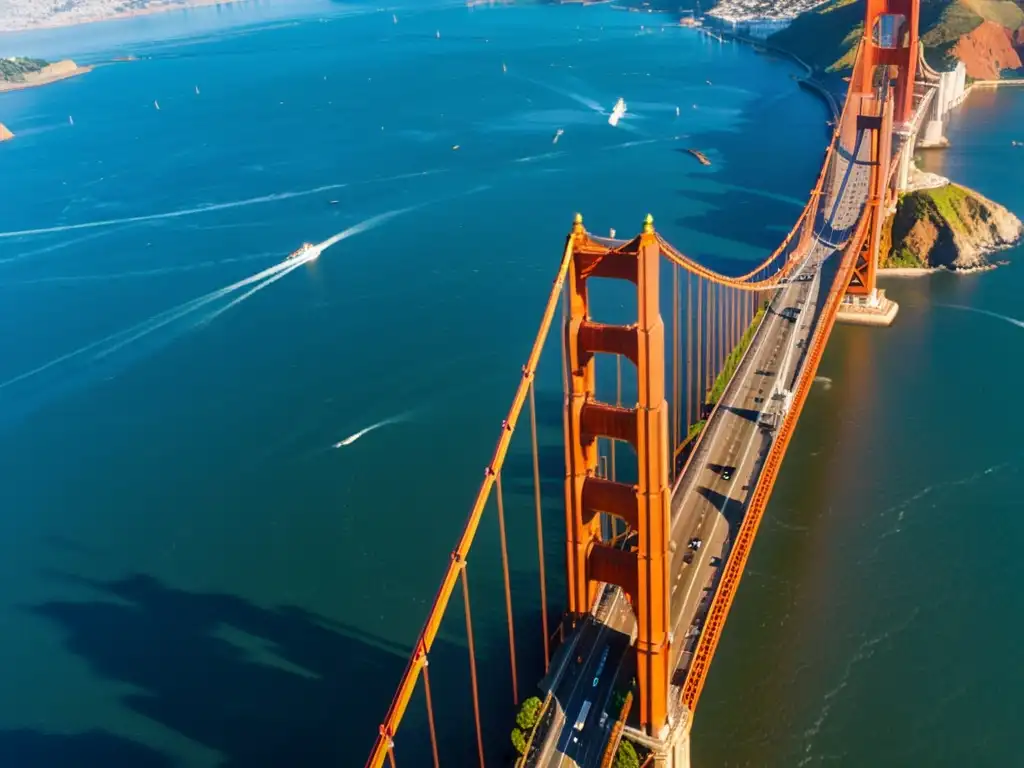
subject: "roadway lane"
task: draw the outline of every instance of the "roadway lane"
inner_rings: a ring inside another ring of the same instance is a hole
[[[772,296],[767,316],[755,336],[743,364],[726,391],[698,451],[673,496],[671,587],[672,668],[677,670],[673,682],[681,684],[713,591],[713,583],[729,553],[729,534],[738,529],[774,436],[760,431],[757,421],[776,387],[792,391],[802,371],[804,354],[819,318],[821,270],[823,261],[839,251],[828,237],[847,234],[857,222],[866,199],[870,174],[870,143],[862,139],[856,147],[857,161],[839,155],[832,171],[833,181],[823,198],[823,213],[816,225],[816,233],[798,277],[790,280]],[[700,537],[703,544],[688,563],[689,540]],[[728,481],[722,476],[725,467],[732,469]]]
[[[598,730],[602,712],[606,711],[613,691],[615,678],[631,643],[631,632],[635,622],[632,610],[619,587],[605,586],[602,606],[596,612],[602,621],[586,618],[581,628],[579,641],[573,654],[567,659],[565,670],[555,689],[553,705],[557,708],[556,716],[535,762],[536,766],[563,766],[582,765],[602,749],[604,740],[590,735]],[[574,728],[583,705],[588,699],[593,703],[581,731]],[[602,669],[598,671],[605,650],[609,650]],[[601,730],[605,730],[614,719],[611,714]],[[594,686],[595,677],[599,685]]]

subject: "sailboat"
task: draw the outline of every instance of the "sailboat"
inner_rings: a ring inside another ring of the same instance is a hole
[[[393,20],[393,24],[398,24],[397,15],[393,14],[392,18]]]
[[[676,105],[675,112],[677,117],[680,116],[680,108],[677,106]]]
[[[195,89],[195,93],[196,95],[200,95],[200,90],[198,86],[196,84]]]
[[[507,67],[505,63],[503,61],[502,66],[503,73],[507,73]]]
[[[74,125],[74,121],[72,116],[69,115],[69,123],[72,127]]]
[[[436,39],[440,39],[440,33],[438,29],[435,34]]]
[[[154,100],[154,105],[155,109],[159,111],[161,109],[157,100]]]

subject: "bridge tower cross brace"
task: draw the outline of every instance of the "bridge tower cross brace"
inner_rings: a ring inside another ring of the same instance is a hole
[[[860,114],[856,117],[858,129],[868,131],[871,138],[871,171],[867,204],[870,218],[868,236],[857,254],[850,282],[845,293],[855,296],[875,297],[877,271],[883,230],[890,200],[890,187],[889,183],[892,148],[892,136],[895,104],[893,98],[886,98],[881,102],[867,97],[861,104],[874,106],[877,115]]]
[[[862,49],[863,63],[857,78],[851,80],[850,88],[861,94],[872,93],[876,67],[884,65],[898,67],[898,74],[895,85],[895,101],[894,120],[901,125],[912,118],[914,111],[913,97],[917,62],[919,54],[919,28],[920,0],[867,0]],[[882,21],[887,17],[902,18],[902,24],[894,29],[883,29]],[[891,33],[892,40],[882,39]]]
[[[660,247],[649,215],[640,238],[635,239],[636,252],[589,253],[584,249],[574,250],[568,283],[569,307],[565,329],[567,373],[564,417],[567,572],[570,617],[577,618],[588,612],[601,582],[619,585],[629,598],[637,619],[637,679],[641,725],[654,735],[660,733],[667,719],[669,680],[669,556],[670,508],[668,406],[665,396],[665,333],[659,305]],[[638,321],[625,327],[592,321],[586,283],[592,277],[628,280],[637,287]],[[615,406],[596,400],[594,358],[597,353],[621,354],[637,366],[638,398],[634,409]],[[632,444],[638,456],[638,483],[633,486],[597,476],[599,436]],[[617,516],[637,533],[637,544],[629,550],[601,541],[600,512]],[[577,216],[573,232],[577,246],[587,240],[581,216]]]

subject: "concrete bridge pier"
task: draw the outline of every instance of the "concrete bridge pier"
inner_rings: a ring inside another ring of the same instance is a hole
[[[906,192],[909,186],[910,171],[913,166],[913,159],[918,137],[913,133],[909,133],[903,137],[904,144],[904,148],[900,156],[900,161],[896,176],[895,183],[896,192]]]
[[[958,62],[957,66],[951,71],[939,73],[935,85],[936,91],[931,105],[930,112],[923,127],[923,133],[918,142],[919,148],[942,148],[949,145],[944,133],[944,122],[946,114],[962,102],[966,95],[966,69],[963,62]]]
[[[651,737],[640,731],[627,727],[624,731],[623,735],[632,741],[645,747],[653,753],[653,768],[690,768],[690,732],[691,718],[689,713],[684,711],[683,715],[671,722],[662,732],[659,737]]]

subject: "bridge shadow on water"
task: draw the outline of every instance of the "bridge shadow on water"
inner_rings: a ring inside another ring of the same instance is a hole
[[[16,768],[118,768],[122,766],[134,768],[173,768],[171,759],[157,751],[127,739],[97,730],[79,734],[67,734],[47,733],[23,729],[0,731],[0,765]]]
[[[141,573],[106,583],[58,573],[58,577],[97,591],[101,597],[91,602],[53,601],[29,609],[62,628],[67,649],[82,658],[97,675],[135,688],[120,699],[127,708],[221,754],[223,768],[279,768],[283,766],[362,766],[407,661],[409,650],[296,607],[265,609],[233,595],[197,593],[171,588]],[[100,731],[64,737],[16,730],[0,734],[0,765],[60,768],[169,767],[178,758]],[[460,609],[456,620],[446,621],[431,654],[431,681],[442,761],[460,765],[475,762],[468,669]],[[402,766],[432,765],[421,684],[395,741]],[[493,707],[484,687],[485,739],[493,739],[499,727],[505,732],[494,749],[507,750],[511,702]],[[504,679],[485,649],[478,646],[477,663],[482,678],[489,675]],[[503,672],[507,678],[507,644]]]

